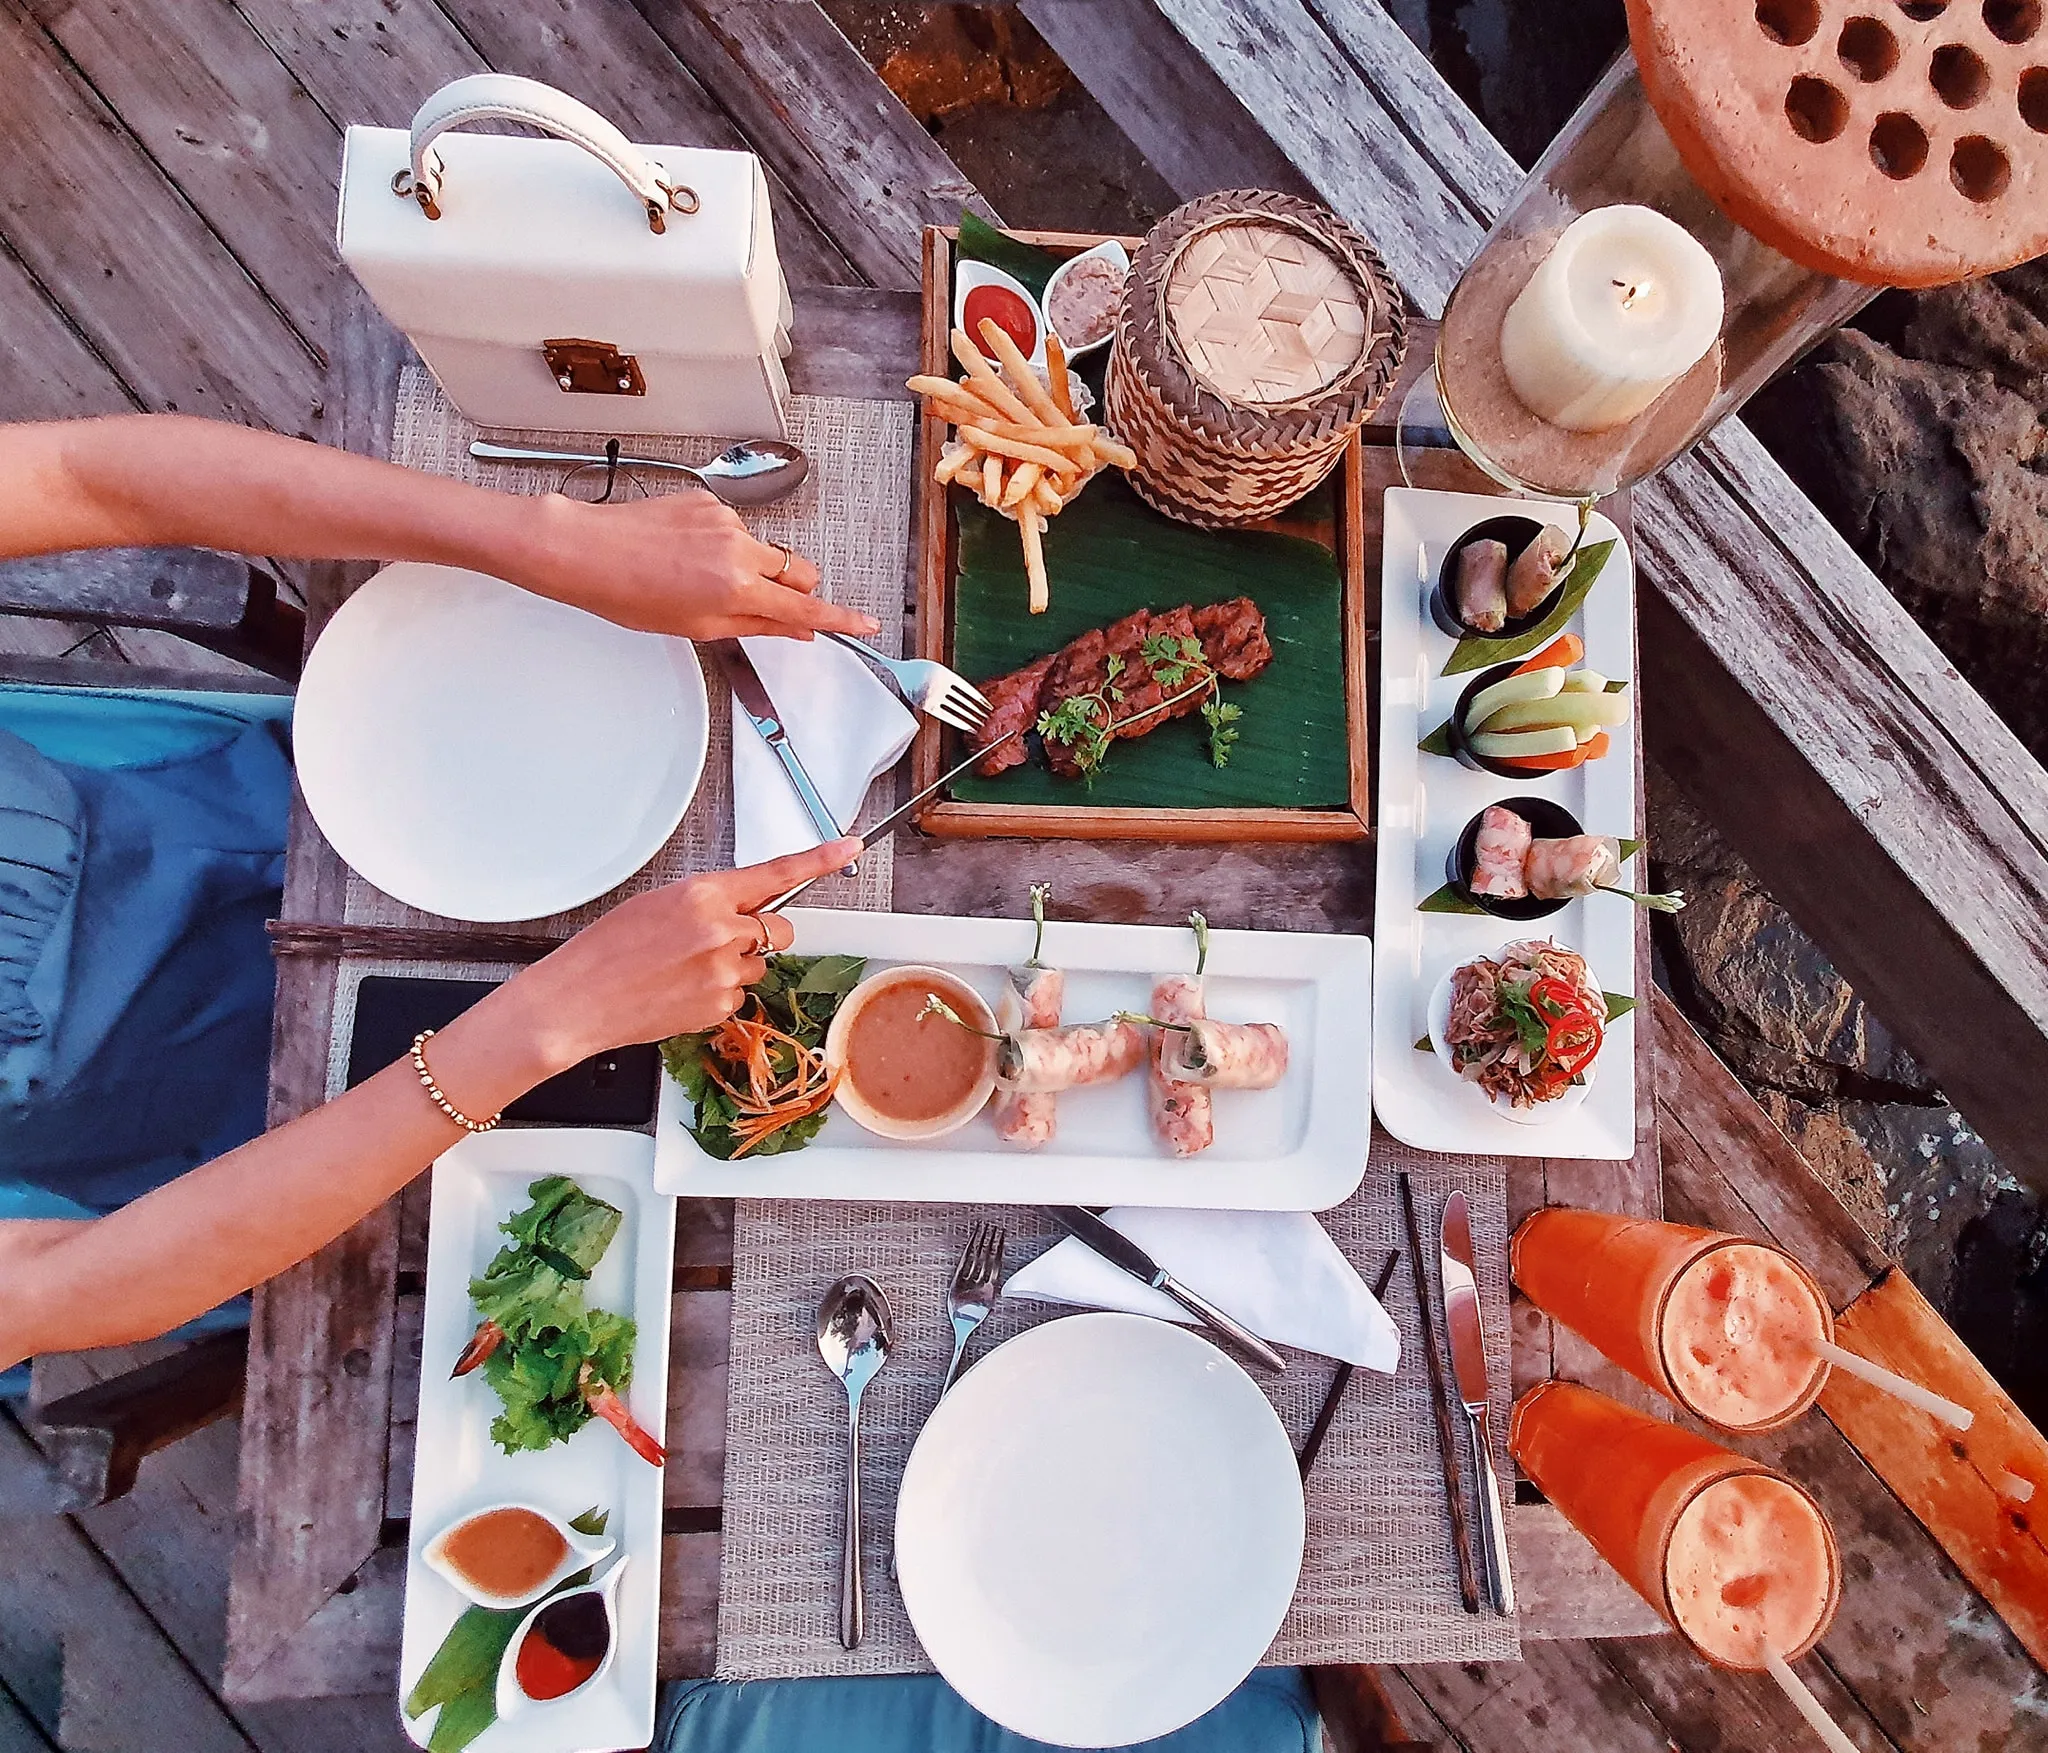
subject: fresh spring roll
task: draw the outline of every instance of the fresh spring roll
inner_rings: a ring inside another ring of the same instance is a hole
[[[1055,1030],[1060,1022],[1064,999],[1064,970],[1028,964],[1012,967],[996,1008],[997,1027],[1006,1038],[1004,1045],[1030,1032]],[[1057,1099],[1050,1089],[1025,1089],[1000,1086],[996,1093],[992,1114],[997,1135],[1003,1142],[1027,1149],[1041,1148],[1054,1137],[1057,1124]]]
[[[1506,575],[1505,594],[1507,614],[1517,617],[1527,615],[1554,589],[1558,581],[1559,568],[1572,546],[1570,538],[1554,526],[1546,525],[1514,561]]]
[[[1564,839],[1533,839],[1526,856],[1524,871],[1529,894],[1541,900],[1560,900],[1589,896],[1601,888],[1619,885],[1621,873],[1618,840],[1613,837],[1582,835]]]
[[[1456,584],[1456,601],[1459,620],[1477,633],[1494,633],[1503,629],[1508,611],[1506,581],[1508,569],[1507,550],[1503,543],[1494,539],[1470,542],[1460,551]]]
[[[1273,1088],[1285,1076],[1290,1050],[1284,1027],[1271,1023],[1236,1024],[1210,1020],[1195,1021],[1188,1030],[1161,1030],[1161,1071],[1180,1083],[1219,1088],[1258,1090]]]
[[[1178,1158],[1198,1154],[1213,1142],[1211,1092],[1206,1084],[1178,1080],[1167,1073],[1165,1059],[1169,1043],[1179,1037],[1175,1029],[1159,1029],[1154,1032],[1150,1078],[1150,1101],[1155,1128],[1162,1140]],[[1169,975],[1160,977],[1153,987],[1151,1015],[1162,1023],[1192,1023],[1205,1018],[1204,983],[1199,975]]]
[[[1142,1028],[1118,1018],[1100,1022],[1006,1033],[997,1053],[998,1086],[1004,1093],[1052,1098],[1058,1091],[1118,1079],[1133,1070],[1143,1057],[1145,1040]]]
[[[1496,804],[1483,812],[1475,842],[1474,867],[1469,886],[1474,895],[1503,900],[1521,900],[1528,894],[1524,870],[1525,859],[1533,839],[1533,828],[1523,816]]]

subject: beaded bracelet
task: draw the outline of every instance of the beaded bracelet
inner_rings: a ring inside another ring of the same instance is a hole
[[[482,1134],[496,1128],[502,1118],[502,1111],[482,1121],[472,1120],[450,1101],[437,1083],[427,1065],[424,1052],[425,1044],[437,1031],[426,1029],[417,1034],[412,1044],[411,1059],[425,1093],[448,1118],[470,1134]]]

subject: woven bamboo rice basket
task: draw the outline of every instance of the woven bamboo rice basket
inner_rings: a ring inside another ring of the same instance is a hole
[[[1201,527],[1244,525],[1270,517],[1314,488],[1338,462],[1351,435],[1374,412],[1396,379],[1405,346],[1405,321],[1399,293],[1371,243],[1325,207],[1291,196],[1267,191],[1224,191],[1203,197],[1174,210],[1149,233],[1128,275],[1106,382],[1105,417],[1138,457],[1131,484],[1158,511]]]

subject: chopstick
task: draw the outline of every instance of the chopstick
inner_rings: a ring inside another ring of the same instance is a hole
[[[1409,1176],[1402,1170],[1398,1180],[1428,1371],[1433,1411],[1451,1525],[1461,1604],[1468,1613],[1478,1614],[1480,1604],[1472,1537],[1458,1464],[1446,1383],[1445,1365],[1433,1318],[1425,1262]]]
[[[1340,1361],[1331,1385],[1314,1422],[1306,1436],[1298,1456],[1299,1476],[1305,1481],[1326,1439],[1339,1403],[1355,1372],[1355,1366],[1347,1361]],[[1397,1248],[1390,1252],[1371,1288],[1376,1301],[1382,1298],[1401,1257],[1401,1251]]]
[[[560,939],[505,932],[315,923],[273,920],[266,925],[275,957],[371,957],[394,960],[493,962],[535,962],[560,946]]]

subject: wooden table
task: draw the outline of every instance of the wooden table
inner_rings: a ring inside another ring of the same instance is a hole
[[[395,1681],[425,1236],[423,1184],[260,1293],[255,1319],[242,1466],[243,1533],[231,1601],[227,1690],[243,1700],[390,1690]],[[915,358],[915,239],[923,222],[948,222],[974,191],[805,0],[712,7],[692,2],[648,17],[782,178],[806,240],[818,233],[869,286],[798,289],[796,386],[816,393],[888,394]],[[1829,1702],[1882,1745],[1963,1745],[2040,1676],[1929,1538],[1870,1477],[1866,1464],[1893,1481],[1965,1572],[2041,1652],[2048,1637],[2048,1554],[1993,1544],[2001,1508],[1983,1480],[1961,1496],[1932,1468],[1920,1430],[1886,1431],[1868,1406],[1830,1395],[1831,1424],[1803,1431],[1800,1464],[1836,1508],[1852,1575],[1889,1578],[1845,1607]],[[1562,1201],[1685,1213],[1783,1240],[1818,1270],[1837,1306],[1893,1333],[1892,1344],[1941,1348],[1942,1330],[1666,1002],[1650,999],[1635,1031],[1657,1074],[1641,1078],[1644,1148],[1630,1165],[1524,1162],[1510,1184],[1516,1211]],[[899,841],[895,903],[901,910],[1015,914],[1023,905],[1021,869],[1054,873],[1063,897],[1095,918],[1171,918],[1197,900],[1220,922],[1313,931],[1369,928],[1370,859],[1357,848],[1127,848],[1073,842],[1020,859],[1013,844],[934,844]],[[707,1670],[714,1637],[730,1246],[728,1207],[686,1204],[677,1252],[662,1664],[672,1674]],[[1653,1629],[1648,1613],[1544,1506],[1528,1506],[1516,1525],[1526,1631],[1532,1638],[1613,1638]],[[294,957],[281,968],[272,1118],[285,1119],[320,1099],[334,986],[333,963]],[[331,402],[342,442],[373,455],[385,450],[399,353],[389,332],[359,314],[336,335]],[[1709,1707],[1728,1722],[1728,1677],[1707,1675],[1664,1637],[1604,1644],[1602,1658],[1673,1722]],[[1230,132],[1244,112],[1180,68],[1165,83],[1128,81],[1110,94],[1132,115],[1176,89],[1190,100],[1179,125],[1219,119],[1222,174],[1251,154],[1281,187],[1302,181],[1275,147]],[[294,823],[285,911],[296,921],[340,918],[342,867],[300,809]],[[1557,1373],[1616,1387],[1613,1370],[1518,1306],[1514,1364],[1517,1386]],[[1415,1704],[1447,1725],[1479,1722],[1526,1683],[1409,1669]],[[1943,1390],[1995,1410],[1986,1455],[2014,1465],[2033,1438],[1967,1356],[1944,1358]],[[1433,302],[1428,238],[1382,236],[1402,273]],[[1084,77],[1113,84],[1147,40],[1141,27],[1081,68]],[[308,617],[315,632],[361,569],[321,568]],[[1460,135],[1443,175],[1497,176]],[[1761,1739],[1787,1726],[1768,1694],[1743,1704]],[[1397,183],[1424,213],[1443,205],[1406,161]],[[1039,3],[1028,10],[1074,31],[1093,9]],[[1471,214],[1452,203],[1434,248],[1454,251]],[[1789,549],[1766,557],[1783,574],[1811,549],[1803,523]],[[1397,82],[1387,103],[1427,107],[1435,97]],[[1732,555],[1717,550],[1706,575],[1742,583]],[[1669,526],[1643,533],[1668,569]],[[1964,1483],[1993,1464],[1965,1454]],[[1902,1636],[1921,1666],[1900,1668]],[[1970,1685],[1945,1685],[1960,1664]]]

